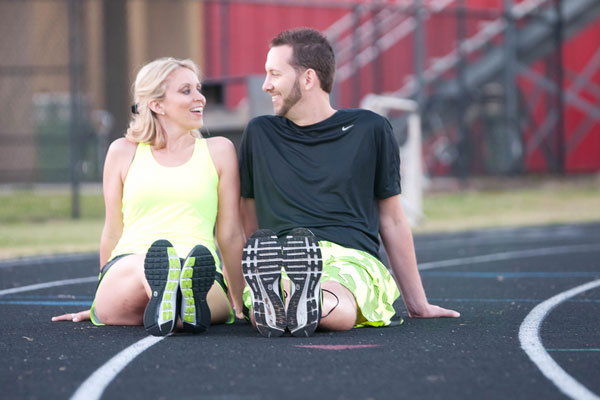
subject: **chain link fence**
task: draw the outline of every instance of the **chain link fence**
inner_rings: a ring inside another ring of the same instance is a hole
[[[568,172],[575,161],[590,158],[580,144],[597,132],[598,106],[597,72],[600,67],[600,50],[590,45],[583,49],[595,53],[580,64],[566,65],[576,58],[563,56],[563,44],[577,32],[589,30],[600,14],[600,3],[596,0],[505,0],[492,9],[473,9],[466,0],[345,1],[307,2],[289,0],[0,0],[0,184],[26,182],[70,182],[76,188],[79,182],[99,182],[108,141],[122,135],[128,121],[129,84],[135,70],[146,61],[160,56],[191,57],[203,66],[207,85],[225,93],[228,86],[246,86],[252,76],[262,73],[264,55],[259,55],[258,67],[250,65],[246,47],[240,50],[241,34],[254,38],[257,48],[265,49],[272,34],[269,23],[305,25],[323,15],[318,7],[330,7],[331,18],[322,24],[338,55],[335,96],[342,107],[356,107],[360,99],[370,93],[386,93],[418,101],[423,120],[425,166],[430,175],[517,174],[532,172]],[[257,104],[250,90],[245,102],[237,98],[234,104]],[[250,12],[259,13],[265,21],[243,18]],[[226,106],[223,119],[230,122],[234,117]],[[597,165],[589,162],[581,170],[597,170]],[[229,71],[247,62],[245,69]]]
[[[86,0],[0,0],[0,97],[1,120],[0,127],[0,183],[41,182],[98,181],[102,155],[98,154],[105,146],[100,139],[101,129],[94,125],[89,101],[84,94],[85,67],[81,50],[86,48],[86,34],[81,28],[85,22]]]

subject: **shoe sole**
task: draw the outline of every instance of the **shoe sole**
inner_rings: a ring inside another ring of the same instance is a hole
[[[281,279],[281,246],[277,237],[272,231],[259,230],[246,243],[243,252],[242,265],[244,277],[251,290],[253,312],[256,326],[261,335],[268,337],[280,336],[285,332],[286,324],[286,316],[284,304],[279,294]]]
[[[204,332],[209,328],[211,320],[211,313],[207,301],[207,294],[215,280],[215,274],[216,270],[214,258],[208,249],[201,245],[196,245],[185,260],[182,267],[180,281],[179,285],[181,294],[181,300],[180,313],[184,331],[194,333]]]
[[[172,332],[175,326],[177,318],[177,293],[179,284],[180,270],[180,260],[170,242],[163,240],[158,240],[151,245],[146,255],[144,265],[145,276],[152,291],[151,296],[144,313],[144,326],[147,332],[154,336],[164,336]]]
[[[317,327],[321,316],[320,303],[320,281],[322,273],[322,255],[317,241],[312,233],[308,229],[298,228],[291,231],[286,237],[283,247],[283,266],[291,282],[290,300],[287,309],[287,326],[293,336],[304,337],[312,336]]]

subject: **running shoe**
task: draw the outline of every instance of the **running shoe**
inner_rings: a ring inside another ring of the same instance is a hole
[[[196,245],[191,251],[183,263],[179,285],[181,296],[180,314],[182,321],[184,332],[198,333],[206,331],[210,325],[211,317],[210,309],[207,302],[207,294],[215,280],[216,269],[214,259],[212,253],[204,246],[200,245]]]
[[[147,332],[154,336],[164,336],[172,332],[175,327],[178,315],[177,308],[178,288],[181,269],[181,264],[174,248],[170,242],[166,240],[157,240],[149,248],[146,255],[144,265],[145,276],[152,291],[151,296],[144,313],[144,326]]]
[[[312,335],[317,328],[321,315],[320,292],[320,281],[323,267],[321,251],[315,237],[311,231],[305,228],[296,228],[289,232],[285,239],[282,251],[284,268],[291,282],[291,289],[290,298],[287,309],[287,327],[293,336],[307,337]]]
[[[257,328],[261,335],[268,337],[280,336],[285,332],[286,324],[286,317],[285,308],[281,293],[281,245],[276,235],[271,230],[258,230],[247,241],[243,251],[242,263],[243,273],[250,290],[254,317]]]

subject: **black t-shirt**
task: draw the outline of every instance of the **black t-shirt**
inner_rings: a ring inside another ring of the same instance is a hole
[[[354,109],[350,110],[340,110],[326,120],[310,126],[299,126],[282,116],[262,116],[252,119],[246,127],[242,140],[239,159],[242,197],[254,198],[259,228],[272,229],[279,237],[296,227],[305,227],[310,229],[318,239],[330,241],[346,247],[367,251],[377,257],[379,248],[378,232],[379,224],[377,201],[400,193],[399,152],[389,121],[378,114],[365,110]]]

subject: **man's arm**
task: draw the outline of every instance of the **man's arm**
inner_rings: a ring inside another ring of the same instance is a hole
[[[390,263],[392,270],[402,294],[410,318],[460,317],[458,312],[429,304],[424,290],[418,269],[411,230],[403,211],[399,194],[379,201],[380,232]]]
[[[258,225],[255,207],[255,202],[254,198],[249,198],[241,197],[240,203],[240,207],[242,222],[246,237],[249,238],[252,234],[258,230]]]

